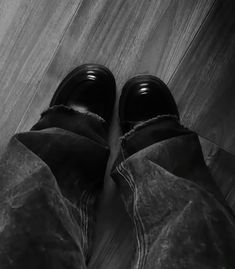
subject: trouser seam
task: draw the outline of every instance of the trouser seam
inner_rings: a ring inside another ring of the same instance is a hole
[[[129,186],[133,195],[133,221],[135,225],[136,233],[138,248],[138,253],[137,264],[136,269],[142,269],[144,266],[147,255],[147,250],[148,252],[147,246],[147,242],[145,238],[145,230],[143,222],[138,210],[137,202],[136,198],[138,197],[138,190],[134,180],[133,179],[127,168],[124,166],[123,162],[117,167],[117,171],[120,175],[127,183]],[[144,230],[142,231],[144,232],[140,232],[140,229]],[[123,174],[123,170],[127,173],[125,174],[124,172]]]

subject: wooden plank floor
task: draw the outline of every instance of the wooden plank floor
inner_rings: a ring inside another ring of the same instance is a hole
[[[153,46],[158,36],[162,36],[157,43],[155,48],[159,48],[159,52],[155,54],[156,50],[153,52],[155,60],[153,66],[162,66],[157,75],[163,77],[171,77],[174,71],[173,67],[168,71],[169,62],[175,62],[172,66],[176,67],[183,56],[209,11],[214,1],[212,0],[182,0],[178,1],[160,0],[145,1],[141,0],[128,1],[124,0],[87,0],[83,2],[78,10],[73,22],[67,31],[59,48],[35,93],[24,116],[21,121],[17,130],[23,130],[28,129],[37,118],[41,110],[48,106],[49,100],[62,78],[72,69],[80,64],[88,62],[94,62],[107,65],[113,72],[117,80],[118,92],[125,81],[125,80],[136,73],[136,69],[141,66],[140,61],[144,59],[146,54]],[[137,71],[148,71],[145,67],[147,63],[143,63],[143,68]],[[166,49],[165,55],[162,56],[164,48]]]
[[[0,122],[1,136],[0,149],[4,146],[10,137],[16,130],[34,95],[37,88],[61,41],[77,10],[80,5],[80,0],[65,1],[61,0],[3,0],[0,4],[0,20],[1,24],[0,28],[1,32],[0,37],[0,113]]]
[[[150,73],[158,76],[168,83],[179,105],[183,123],[200,134],[205,158],[216,181],[230,205],[235,210],[235,180],[234,176],[235,158],[231,153],[235,153],[235,131],[234,122],[235,94],[233,90],[235,59],[235,5],[232,0],[79,0],[65,1],[61,0],[0,0],[0,123],[1,135],[0,150],[5,146],[10,136],[16,132],[28,130],[39,117],[42,110],[46,109],[56,88],[65,75],[78,65],[89,62],[104,64],[112,70],[117,80],[118,97],[125,80],[136,74]],[[117,112],[115,112],[110,141],[112,145],[112,152],[105,179],[105,187],[99,205],[95,242],[89,268],[113,268],[130,268],[130,262],[133,251],[132,226],[115,187],[109,176],[109,171],[116,154],[119,144],[118,138],[120,134],[117,121]]]
[[[230,0],[218,1],[214,7],[213,11],[203,26],[200,32],[194,40],[187,53],[171,80],[170,85],[178,103],[182,118],[184,124],[194,130],[202,136],[210,140],[229,152],[235,154],[235,93],[234,89],[235,81],[235,77],[233,73],[235,69],[235,2]]]

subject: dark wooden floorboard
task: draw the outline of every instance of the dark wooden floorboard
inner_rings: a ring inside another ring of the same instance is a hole
[[[235,79],[234,73],[235,67],[235,2],[231,0],[218,1],[210,15],[193,42],[186,55],[174,75],[170,83],[170,86],[177,100],[181,114],[183,123],[204,137],[210,140],[228,152],[235,153],[235,89],[234,91]]]
[[[165,11],[159,18],[159,22],[155,24],[139,56],[138,63],[135,68],[134,73],[151,73],[161,78],[166,83],[168,83],[172,75],[178,66],[184,55],[202,24],[212,6],[215,1],[190,1],[184,0],[182,1],[171,1],[171,3]]]
[[[37,120],[40,112],[48,106],[49,101],[57,86],[64,76],[77,65],[89,62],[94,62],[107,65],[113,72],[117,80],[118,91],[119,93],[126,79],[140,72],[151,72],[166,79],[172,76],[176,68],[206,16],[215,0],[184,0],[180,1],[160,0],[142,1],[144,0],[133,0],[129,1],[123,0],[95,0],[87,0],[83,1],[71,26],[68,30],[44,78],[43,78],[22,119],[18,126],[17,131],[26,130]],[[148,61],[151,57],[152,61]]]
[[[0,150],[4,147],[11,136],[16,131],[17,127],[25,114],[39,84],[60,43],[63,36],[71,22],[81,1],[79,0],[66,1],[62,0],[4,0],[0,2],[0,101],[0,127],[1,131]]]

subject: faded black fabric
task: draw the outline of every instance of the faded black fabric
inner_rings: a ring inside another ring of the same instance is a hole
[[[42,114],[40,121],[28,132],[17,134],[11,140],[5,152],[1,157],[0,164],[1,177],[0,184],[0,197],[1,209],[0,218],[1,222],[0,239],[0,269],[17,269],[42,268],[46,269],[79,268],[86,268],[86,263],[89,258],[89,252],[92,242],[95,217],[96,198],[103,185],[103,178],[109,153],[109,149],[105,139],[107,134],[102,120],[90,114],[83,114],[62,106],[56,106]]]
[[[96,198],[103,185],[103,178],[109,153],[109,149],[106,142],[107,132],[103,120],[93,114],[83,114],[62,106],[56,106],[43,113],[39,122],[28,132],[14,135],[0,160],[0,219],[1,223],[0,238],[0,269],[20,269],[43,268],[47,269],[78,268],[84,269],[89,258],[89,251],[92,243],[96,204]],[[136,242],[135,257],[132,264],[132,268],[184,269],[235,268],[235,230],[234,217],[227,207],[205,164],[197,135],[182,127],[174,117],[164,116],[145,122],[123,137],[119,157],[113,169],[112,176],[117,184],[128,212],[135,228]]]
[[[196,269],[235,268],[235,226],[234,217],[227,207],[204,162],[200,144],[197,135],[182,127],[177,120],[172,117],[159,117],[139,126],[124,136],[118,160],[113,169],[112,176],[118,186],[127,210],[135,226],[136,242],[136,253],[132,268],[159,269]]]

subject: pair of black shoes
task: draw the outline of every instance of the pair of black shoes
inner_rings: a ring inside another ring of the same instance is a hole
[[[61,83],[53,96],[50,106],[59,105],[63,104],[67,106],[74,107],[81,111],[81,110],[94,113],[98,115],[104,119],[109,127],[115,102],[116,92],[116,85],[114,76],[109,69],[101,65],[93,64],[86,64],[81,66],[80,66],[69,73]],[[141,75],[131,79],[124,85],[119,103],[119,117],[121,126],[123,133],[127,132],[135,126],[136,124],[161,115],[174,115],[179,117],[178,109],[169,89],[159,78],[149,75]]]

